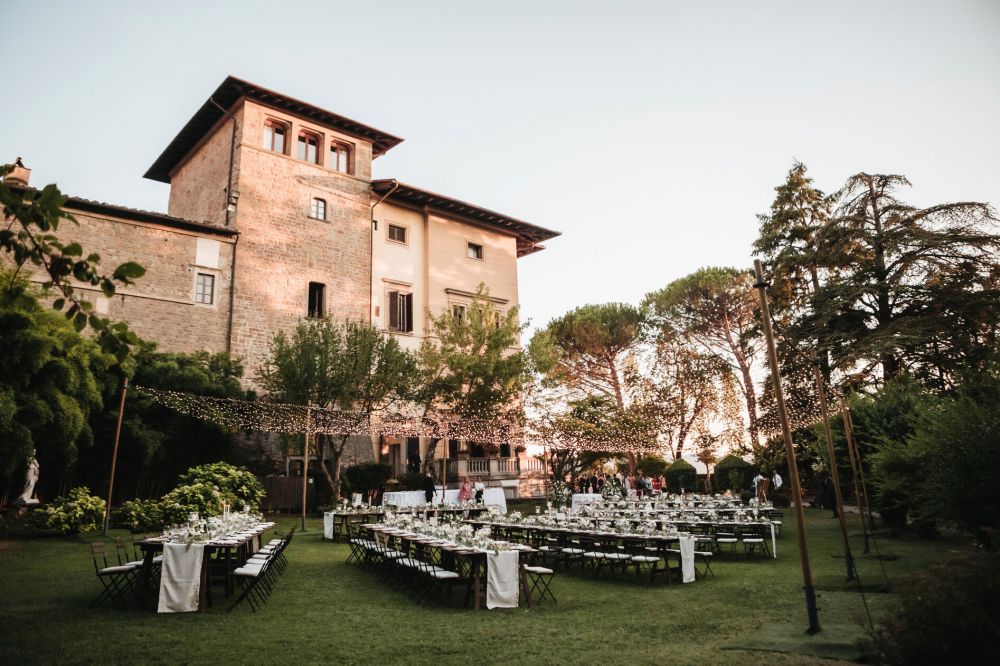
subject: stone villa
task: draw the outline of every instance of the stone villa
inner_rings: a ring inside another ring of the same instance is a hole
[[[161,351],[227,351],[244,360],[250,386],[275,332],[292,329],[302,316],[327,316],[368,320],[414,349],[426,333],[426,313],[450,310],[458,316],[481,282],[502,311],[518,304],[517,260],[538,251],[557,233],[492,210],[390,179],[372,180],[372,161],[403,142],[392,134],[230,76],[204,102],[144,175],[171,186],[166,215],[72,197],[67,205],[81,224],[64,230],[84,241],[87,252],[99,252],[106,267],[133,260],[147,267],[145,277],[110,300],[95,291],[91,297],[98,313],[125,320],[141,337],[157,341]],[[505,449],[499,457],[486,458],[473,446],[452,441],[450,477],[463,473],[480,474],[516,494],[518,482],[538,465]],[[385,438],[373,443],[371,451],[400,471],[408,458],[427,449],[416,437],[402,441]]]

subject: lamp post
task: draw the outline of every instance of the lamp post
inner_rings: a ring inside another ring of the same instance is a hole
[[[807,632],[811,634],[821,631],[809,557],[800,482],[789,422],[780,379],[780,371],[773,336],[773,332],[766,291],[767,284],[764,279],[761,260],[754,260],[755,283],[754,287],[758,290],[761,313],[774,389],[775,401],[781,423],[797,525],[798,540],[809,624]]]

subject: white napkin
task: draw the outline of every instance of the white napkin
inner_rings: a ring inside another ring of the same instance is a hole
[[[693,537],[687,536],[683,536],[679,538],[680,544],[681,557],[682,583],[689,583],[695,581],[695,568],[694,563],[695,541]]]
[[[513,608],[518,606],[519,590],[519,553],[515,551],[504,551],[497,553],[490,551],[487,555],[487,595],[486,604],[488,609],[499,608]]]
[[[158,607],[158,613],[198,611],[201,576],[204,552],[204,546],[200,544],[184,545],[186,544],[164,544],[164,557],[162,565]]]

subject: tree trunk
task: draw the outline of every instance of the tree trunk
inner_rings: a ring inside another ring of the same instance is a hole
[[[427,473],[432,471],[436,453],[436,448],[440,438],[431,438],[427,448],[426,454],[421,466],[422,474],[426,475]]]

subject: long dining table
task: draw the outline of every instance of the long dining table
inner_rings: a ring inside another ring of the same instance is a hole
[[[214,562],[223,572],[224,593],[227,599],[234,593],[233,571],[246,563],[255,552],[260,549],[263,533],[274,526],[274,522],[264,522],[239,533],[220,536],[201,543],[203,549],[198,596],[198,611],[203,613],[212,602],[211,591],[211,569]],[[173,539],[167,535],[146,538],[136,543],[144,555],[137,579],[133,601],[134,607],[139,605],[152,577],[153,561],[156,556],[164,552],[166,544],[172,543]],[[169,579],[169,571],[161,571],[160,590],[177,582]]]
[[[490,564],[487,550],[459,544],[399,528],[392,527],[382,524],[364,524],[360,526],[369,532],[374,539],[376,534],[381,534],[398,542],[405,552],[418,559],[422,556],[425,547],[430,546],[439,548],[453,559],[456,568],[460,568],[468,580],[466,598],[471,595],[475,609],[479,610],[487,594],[484,583],[490,574],[489,570]],[[509,550],[515,551],[519,554],[533,554],[537,552],[529,546],[522,544],[510,544]],[[522,567],[517,564],[517,585],[519,590],[524,591]],[[527,601],[530,606],[530,596],[526,596]],[[460,565],[464,560],[465,566]]]

